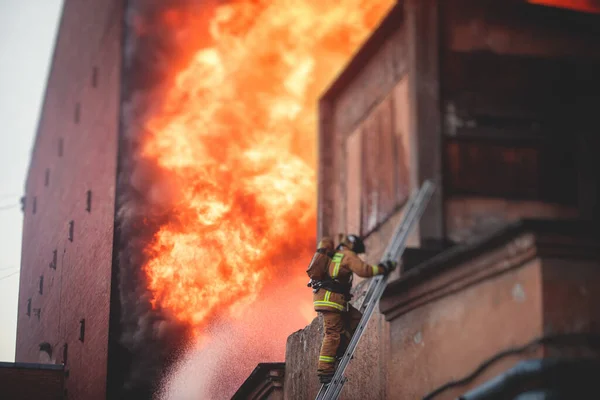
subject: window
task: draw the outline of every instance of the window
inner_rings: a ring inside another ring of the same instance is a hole
[[[73,220],[69,222],[68,240],[72,242],[73,242],[74,238],[74,222]]]
[[[32,213],[35,214],[36,214],[37,208],[37,198],[35,195],[33,201]]]
[[[392,96],[379,105],[347,141],[348,158],[347,173],[347,192],[348,198],[347,218],[354,212],[359,212],[361,216],[354,216],[352,221],[359,221],[359,233],[364,236],[381,224],[405,202],[409,194],[409,180],[407,163],[403,140],[403,133],[396,125],[396,108]],[[360,203],[359,211],[355,211],[356,203]],[[349,218],[347,227],[352,228]],[[351,183],[348,179],[356,180]]]
[[[45,174],[45,186],[48,187],[49,185],[50,173],[50,169],[46,169]]]
[[[80,122],[80,118],[81,108],[79,101],[75,106],[74,117],[74,121],[75,123],[79,123]]]
[[[44,277],[42,274],[39,279],[39,294],[43,294],[43,287],[44,281]]]
[[[62,138],[60,138],[58,142],[58,156],[61,157],[63,156],[64,146],[64,142]]]
[[[85,330],[85,318],[82,318],[80,321],[80,328],[79,341],[84,342]]]
[[[31,310],[32,300],[30,297],[27,302],[26,316],[27,315],[29,318],[31,315]]]
[[[67,364],[68,356],[68,345],[66,342],[63,346],[63,352],[62,357],[63,355],[63,359],[62,361],[63,365],[65,365]]]
[[[93,67],[92,74],[92,87],[95,88],[97,87],[98,83],[98,67]]]
[[[57,266],[57,251],[56,248],[53,252],[52,260],[50,264],[49,265],[50,268],[56,270]]]

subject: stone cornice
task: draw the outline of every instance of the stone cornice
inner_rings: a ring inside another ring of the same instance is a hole
[[[471,242],[451,248],[411,269],[399,279],[389,284],[380,302],[380,310],[385,316],[386,320],[391,320],[413,309],[487,279],[523,265],[537,258],[599,259],[600,247],[598,232],[593,225],[584,222],[568,221],[524,220],[509,225],[494,233]]]

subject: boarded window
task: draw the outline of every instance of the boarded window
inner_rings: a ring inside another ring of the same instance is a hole
[[[359,128],[360,134],[360,146],[354,144],[354,147],[360,147],[361,156],[359,161],[361,173],[360,224],[360,234],[365,235],[382,223],[400,206],[404,203],[408,196],[409,180],[406,155],[402,140],[402,136],[395,125],[396,121],[395,115],[396,111],[392,96],[379,105],[363,123]],[[348,162],[357,157],[350,155],[350,146],[349,149]],[[352,200],[348,197],[348,207],[353,206]],[[347,142],[354,140],[351,135]],[[348,170],[353,169],[349,165]],[[352,195],[349,190],[348,195]]]

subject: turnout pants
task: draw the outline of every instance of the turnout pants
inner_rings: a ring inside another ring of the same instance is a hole
[[[336,356],[342,356],[346,349],[357,326],[363,314],[351,305],[348,305],[348,311],[344,312],[324,311],[320,311],[323,317],[324,329],[324,336],[320,353],[317,373],[319,375],[332,374],[335,370]]]

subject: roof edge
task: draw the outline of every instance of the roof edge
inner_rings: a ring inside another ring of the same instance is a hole
[[[321,96],[318,102],[326,102],[330,101],[346,88],[348,84],[363,68],[363,67],[384,44],[386,39],[392,35],[399,27],[398,21],[401,20],[404,14],[404,1],[398,0],[396,4],[394,5],[372,33],[353,55],[350,60]]]

